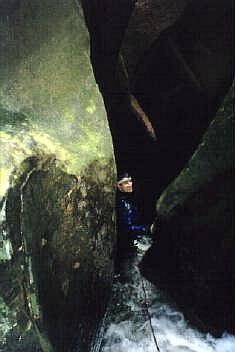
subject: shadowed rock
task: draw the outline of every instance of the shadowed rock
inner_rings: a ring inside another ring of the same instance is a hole
[[[27,339],[24,329],[25,325],[31,323],[32,334],[43,350],[47,350],[40,340],[45,334],[47,343],[56,351],[68,351],[75,344],[83,351],[89,351],[94,335],[103,316],[110,292],[113,271],[114,219],[112,215],[114,202],[113,191],[113,182],[114,178],[111,162],[102,166],[97,162],[89,165],[82,175],[76,177],[68,174],[61,170],[54,158],[37,159],[32,157],[24,162],[25,171],[20,176],[15,186],[9,190],[7,200],[7,216],[6,220],[9,227],[9,233],[13,248],[13,255],[5,275],[8,281],[5,285],[5,291],[1,291],[9,305],[13,305],[20,317],[24,316],[24,325],[21,318],[17,321],[19,332],[22,336],[22,345]],[[16,281],[11,281],[14,274]]]
[[[231,114],[231,95],[230,93],[215,119],[211,124],[201,143],[189,162],[179,175],[163,193],[157,204],[159,221],[155,243],[143,261],[142,268],[145,275],[158,285],[164,287],[167,291],[184,310],[191,321],[205,331],[210,331],[218,335],[226,331],[234,332],[235,323],[234,318],[234,249],[233,245],[234,235],[232,230],[233,206],[233,196],[231,191],[233,187],[232,157],[232,137],[233,123]]]

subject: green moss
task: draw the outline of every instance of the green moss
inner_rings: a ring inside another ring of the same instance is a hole
[[[4,43],[8,59],[0,61],[0,73],[3,78],[0,90],[0,113],[2,137],[0,148],[4,151],[0,167],[2,172],[0,195],[4,194],[9,185],[9,174],[27,157],[32,155],[55,154],[57,158],[69,173],[79,174],[84,167],[93,161],[103,158],[109,159],[113,155],[112,143],[103,102],[95,81],[89,58],[89,39],[81,10],[74,7],[74,2],[70,0],[66,4],[62,1],[58,2],[54,0],[50,2],[44,0],[40,2],[35,2],[30,6],[25,6],[24,0],[18,11],[14,14],[15,20],[10,29],[16,36],[15,42],[5,32]]]
[[[4,17],[0,24],[5,52],[5,56],[0,56],[0,74],[1,78],[0,95],[0,147],[2,154],[0,161],[1,180],[0,197],[5,195],[8,189],[8,211],[7,220],[12,243],[14,265],[6,276],[9,281],[6,296],[11,297],[12,287],[14,292],[13,298],[9,300],[13,310],[17,312],[17,325],[9,335],[8,343],[4,352],[9,348],[21,351],[29,350],[28,345],[34,350],[51,351],[46,329],[51,323],[51,330],[59,330],[47,318],[47,310],[59,315],[58,325],[64,317],[67,324],[74,306],[81,303],[71,288],[78,275],[88,293],[89,282],[95,287],[101,276],[102,280],[108,279],[101,287],[101,291],[110,284],[112,266],[111,252],[113,241],[114,163],[112,143],[103,102],[95,81],[89,58],[89,39],[82,12],[74,7],[75,1],[32,1],[22,0],[6,24]],[[30,187],[24,189],[24,204],[22,209],[21,188],[32,170],[36,171],[30,177]],[[22,248],[21,235],[27,243],[27,254]],[[41,314],[42,303],[38,297],[43,297],[44,321]],[[99,272],[91,273],[95,261]],[[53,290],[49,290],[44,298],[44,289],[53,286]],[[70,294],[71,306],[65,303]],[[74,325],[77,314],[70,323]],[[63,312],[67,305],[70,312]],[[54,157],[45,158],[48,153]],[[105,220],[107,227],[101,226]],[[89,333],[89,328],[82,328]]]

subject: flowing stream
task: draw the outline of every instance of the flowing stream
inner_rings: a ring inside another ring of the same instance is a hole
[[[158,345],[161,352],[235,352],[235,336],[226,333],[220,338],[215,338],[211,335],[202,333],[195,329],[189,326],[182,313],[175,307],[168,303],[162,292],[141,276],[138,265],[144,254],[151,244],[149,239],[144,238],[141,243],[137,243],[137,253],[130,259],[126,261],[125,266],[124,273],[115,279],[113,290],[113,295],[105,318],[103,339],[97,345],[95,351],[104,352],[152,352],[157,351],[146,310],[145,301],[145,292],[146,294],[149,314],[151,317],[151,322]]]

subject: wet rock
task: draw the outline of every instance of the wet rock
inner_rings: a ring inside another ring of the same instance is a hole
[[[0,268],[1,272],[0,291],[3,301],[0,310],[5,312],[8,320],[8,334],[3,333],[3,341],[0,349],[22,351],[69,351],[71,345],[75,342],[80,346],[80,350],[87,351],[106,304],[112,275],[112,252],[114,237],[113,197],[114,163],[112,142],[103,102],[95,81],[89,57],[89,38],[81,7],[77,1],[37,0],[11,0],[0,3],[0,31],[2,55],[0,55],[0,129],[1,139],[0,148],[2,152],[0,167],[1,179],[0,196],[4,196],[0,203],[4,210],[0,226],[4,236],[0,236],[0,244],[11,240],[12,254],[8,253],[4,262],[0,253]],[[45,157],[52,154],[56,157]]]
[[[232,1],[207,0],[193,1],[181,0],[173,1],[169,0],[109,1],[103,1],[99,8],[95,0],[83,0],[82,2],[90,36],[91,48],[91,59],[96,79],[104,98],[113,138],[118,170],[131,172],[136,181],[138,196],[144,208],[146,221],[151,221],[156,201],[163,191],[181,171],[194,152],[213,118],[232,82]],[[156,135],[156,141],[151,136],[139,112],[142,108]],[[139,104],[138,112],[133,109],[131,95],[135,97]]]
[[[201,143],[185,168],[163,193],[158,202],[159,224],[156,241],[142,263],[142,268],[144,272],[153,282],[164,287],[167,291],[182,308],[188,317],[203,330],[212,332],[219,335],[224,331],[234,331],[234,264],[232,218],[233,209],[232,202],[233,175],[232,170],[232,135],[233,125],[231,113],[231,91],[223,106],[210,126]]]
[[[81,175],[77,176],[71,175],[63,171],[54,157],[39,158],[33,157],[26,160],[22,166],[24,172],[20,173],[14,186],[9,190],[6,207],[9,236],[12,242],[13,252],[12,258],[5,268],[1,267],[6,281],[1,282],[1,292],[6,302],[15,312],[15,320],[17,325],[19,347],[28,351],[68,351],[75,345],[79,346],[81,351],[88,351],[101,319],[104,313],[109,296],[113,272],[113,250],[115,241],[114,222],[114,170],[112,160],[100,162],[95,161],[87,167]],[[10,346],[16,333],[14,327],[7,340],[6,346]]]

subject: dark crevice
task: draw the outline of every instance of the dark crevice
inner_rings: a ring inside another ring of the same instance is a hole
[[[137,2],[134,8],[132,2],[120,3],[120,8],[112,12],[111,3],[105,2],[99,8],[96,1],[83,1],[84,10],[90,35],[91,51],[91,59],[98,85],[103,96],[112,135],[118,172],[129,171],[134,177],[137,200],[143,211],[143,217],[147,223],[156,216],[156,201],[169,184],[177,177],[193,155],[220,106],[233,81],[232,54],[233,41],[232,18],[232,2],[228,0],[224,2],[207,0],[199,1],[179,2],[177,9],[167,8],[163,22],[164,3],[161,4],[161,12],[156,12],[152,1]],[[167,286],[171,287],[170,282],[175,276],[170,274],[172,267],[178,268],[178,264],[188,266],[190,273],[191,259],[179,252],[169,231],[172,219],[163,219],[163,226],[157,230],[163,240],[153,248],[150,266],[153,272],[152,281],[157,283],[158,265],[162,268]],[[128,93],[134,96],[153,126],[156,136],[156,141],[153,140],[131,109]],[[216,164],[216,152],[211,159],[198,161],[199,168],[193,178],[205,178],[206,171],[205,164],[215,169],[215,175],[221,172]],[[190,298],[192,286],[196,293],[203,294],[199,279],[198,283],[186,285],[185,292]],[[117,63],[119,53],[124,54],[127,81],[123,81],[123,73]],[[219,331],[222,326],[231,326],[231,315],[225,323],[225,317],[214,321]],[[228,134],[215,128],[214,135],[226,145]],[[203,230],[211,233],[209,229],[213,216],[207,218],[207,198],[203,198],[205,203],[204,216],[208,223]],[[150,11],[156,24],[158,13],[162,16],[159,20],[162,26],[147,23]],[[225,211],[221,202],[221,207],[218,211],[217,218],[225,216],[229,220],[231,213]],[[193,245],[179,241],[180,245],[187,251],[193,250]],[[127,22],[135,12],[136,6],[140,6],[136,21]],[[146,46],[139,42],[139,28],[143,28],[142,39],[146,38]],[[218,232],[223,236],[222,224],[216,221]],[[222,290],[222,305],[226,306],[226,292]],[[201,277],[210,287],[210,279],[200,272]],[[205,148],[213,150],[213,137]],[[199,304],[196,298],[193,302],[193,309]],[[222,146],[217,152],[223,155],[224,151]],[[133,53],[140,53],[139,57],[132,58]],[[193,233],[196,241],[197,234],[190,229],[189,234]],[[223,118],[229,118],[225,108]],[[226,258],[228,250],[224,250],[222,256]],[[120,18],[118,22],[115,11],[119,12]],[[229,253],[229,260],[231,264],[233,256]],[[198,316],[198,321],[202,321],[205,317]],[[110,18],[108,22],[105,16],[108,12]],[[129,71],[131,75],[131,81],[127,80]],[[157,265],[155,257],[160,252]],[[125,41],[128,36],[128,51]],[[216,177],[211,187],[217,183]],[[217,267],[217,277],[221,270]],[[204,248],[210,248],[207,242]],[[199,306],[199,315],[203,312]],[[227,154],[223,157],[229,161]],[[195,223],[188,224],[189,228]],[[231,211],[231,204],[227,206]],[[167,257],[167,264],[163,259]],[[126,10],[126,16],[122,16]],[[209,197],[210,193],[204,193]],[[209,263],[205,267],[205,273]]]

